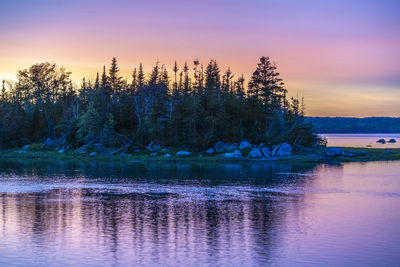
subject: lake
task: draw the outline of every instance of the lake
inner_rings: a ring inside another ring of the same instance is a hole
[[[365,147],[378,148],[388,148],[386,149],[395,148],[400,148],[400,133],[396,134],[321,134],[319,135],[326,138],[328,142],[327,146],[338,147],[362,147],[367,148]],[[380,139],[385,139],[386,143],[384,144],[375,142]],[[397,143],[387,143],[391,139],[395,139]]]
[[[134,163],[128,166],[120,164],[109,164],[10,160],[0,162],[0,266],[244,266],[398,266],[400,259],[400,161],[385,162],[347,163],[339,165],[314,164],[232,163],[228,164]]]

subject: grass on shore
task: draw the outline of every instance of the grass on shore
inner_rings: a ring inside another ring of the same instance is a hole
[[[234,162],[243,161],[270,162],[272,161],[290,163],[327,162],[351,162],[374,161],[400,160],[400,148],[392,149],[371,148],[367,149],[361,148],[342,148],[346,150],[361,151],[365,151],[366,155],[361,155],[350,157],[346,157],[342,156],[329,159],[319,157],[315,155],[294,155],[289,157],[279,158],[273,158],[258,160],[243,158],[233,159],[229,158],[225,158],[219,155],[209,155],[201,156],[197,154],[193,154],[189,156],[175,156],[175,151],[162,152],[155,155],[153,155],[149,152],[142,152],[130,154],[121,154],[110,156],[101,153],[91,158],[88,154],[80,154],[69,151],[60,154],[58,151],[44,150],[29,150],[25,151],[17,149],[0,150],[0,159],[33,159],[56,160],[71,160],[85,162],[97,161],[112,162],[120,162],[127,163],[153,161],[169,162],[182,161],[211,162]],[[172,157],[164,157],[168,152]]]

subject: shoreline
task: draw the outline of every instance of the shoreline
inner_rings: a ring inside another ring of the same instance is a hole
[[[258,159],[251,159],[246,157],[234,158],[225,158],[220,155],[200,156],[196,154],[188,156],[177,156],[165,157],[163,154],[159,155],[152,155],[146,152],[131,154],[123,154],[108,156],[104,154],[99,154],[91,158],[88,154],[79,154],[69,151],[62,153],[55,151],[43,150],[33,151],[16,149],[0,150],[0,160],[20,160],[24,159],[29,160],[71,161],[88,162],[116,162],[128,164],[133,163],[159,162],[162,163],[189,162],[198,163],[233,163],[244,162],[267,163],[331,163],[354,162],[383,161],[400,160],[400,148],[391,149],[377,148],[357,148],[341,147],[346,150],[361,151],[365,151],[365,155],[328,157],[319,156],[315,154],[301,154],[284,157],[274,157]]]

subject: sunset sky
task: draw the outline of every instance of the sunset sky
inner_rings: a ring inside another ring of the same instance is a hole
[[[230,66],[234,73],[250,76],[260,56],[268,56],[276,63],[291,95],[305,96],[307,115],[318,116],[400,116],[400,1],[392,0],[305,0],[213,0],[192,1],[184,0],[146,0],[138,1],[108,0],[70,0],[66,1],[42,0],[0,0],[0,79],[15,79],[16,71],[32,64],[47,61],[58,63],[73,72],[73,78],[78,84],[83,75],[92,79],[104,64],[109,65],[112,57],[117,56],[123,76],[129,77],[132,69],[142,62],[148,71],[157,60],[171,68],[175,59],[181,65],[186,60],[191,63],[197,57],[204,63],[212,58],[218,61],[222,70]]]

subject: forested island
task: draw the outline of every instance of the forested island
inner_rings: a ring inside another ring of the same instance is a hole
[[[238,143],[244,140],[254,144],[262,143],[267,147],[285,142],[294,147],[311,147],[318,145],[319,139],[313,132],[312,125],[304,121],[304,104],[302,100],[287,97],[287,91],[274,63],[267,57],[262,57],[246,87],[243,75],[235,76],[229,68],[222,74],[216,60],[211,60],[205,67],[196,59],[190,67],[187,63],[180,67],[175,61],[171,74],[164,65],[157,62],[148,75],[144,73],[142,64],[133,69],[130,81],[120,75],[116,57],[113,58],[109,68],[104,67],[94,80],[83,78],[80,86],[75,86],[70,77],[71,73],[53,63],[45,63],[35,64],[26,69],[18,71],[16,83],[3,81],[0,99],[0,136],[1,148],[15,147],[33,143],[41,143],[51,140],[52,144],[62,147],[76,148],[85,145],[94,145],[112,148],[125,148],[127,152],[152,146],[173,147],[198,152],[209,148],[219,141],[229,143]]]

